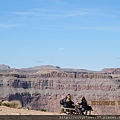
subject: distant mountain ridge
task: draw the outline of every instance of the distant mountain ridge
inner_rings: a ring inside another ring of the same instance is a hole
[[[120,74],[120,68],[103,68],[105,69],[101,70],[102,73],[115,74]]]
[[[4,64],[0,64],[0,70],[9,69],[11,68],[9,66]]]
[[[22,68],[18,69],[16,68],[12,68],[9,66],[4,64],[0,64],[0,70],[5,70],[3,71],[8,70],[10,71],[16,69],[14,70],[18,70],[23,71],[21,70],[26,71],[24,70],[28,71],[32,71],[45,70],[56,70],[64,72],[78,72],[93,73],[97,73],[112,74],[120,74],[120,68],[105,68],[100,71],[94,71],[85,69],[81,69],[69,68],[61,68],[60,66],[46,65],[35,66],[27,68]]]
[[[32,69],[60,69],[60,67],[58,66],[46,65],[43,65],[39,66],[29,67]]]
[[[21,68],[17,70],[23,70],[24,72],[24,70],[28,71],[32,71],[43,70],[55,70],[69,72],[94,72],[86,69],[81,69],[67,68],[62,68],[58,66],[46,65],[42,65],[40,66],[35,66],[27,68]],[[0,65],[0,70],[9,70],[7,69],[11,70],[16,69],[18,68],[11,68],[7,65],[3,64]]]

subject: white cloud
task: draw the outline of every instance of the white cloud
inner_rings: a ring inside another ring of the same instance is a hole
[[[107,27],[103,26],[105,27],[99,26],[95,27],[83,27],[83,29],[93,30],[102,31],[106,31],[119,32],[120,31],[120,27],[113,27],[109,26],[111,27]]]
[[[44,62],[39,60],[37,61],[34,62],[42,62],[40,63]]]
[[[11,14],[22,15],[32,15],[34,13],[30,12],[11,12]]]
[[[51,18],[56,17],[72,17],[86,15],[98,16],[109,17],[115,17],[120,15],[120,12],[118,11],[104,11],[100,9],[91,9],[93,8],[87,9],[88,8],[80,9],[82,8],[76,9],[72,7],[71,9],[71,7],[66,9],[50,8],[35,8],[30,11],[21,11],[9,12],[10,14],[21,15],[27,15],[25,16],[29,15],[33,16],[37,16],[40,17],[38,16],[47,17],[53,17]],[[64,1],[59,0],[57,1],[55,0],[55,1],[55,3],[64,2]],[[53,1],[54,1],[54,0],[51,0]]]
[[[61,48],[58,49],[61,51],[63,51],[65,49],[61,47]]]
[[[110,31],[115,32],[113,31],[117,32],[118,31],[119,32],[120,31],[120,27],[115,27],[109,26],[111,27],[107,27],[103,26],[105,27],[101,26],[64,26],[66,25],[62,26],[48,25],[49,26],[45,26],[43,27],[54,28],[58,28],[56,27],[61,28],[74,29],[80,29],[85,30],[89,30],[102,31]]]
[[[27,11],[23,12],[18,11],[14,12],[11,12],[11,14],[19,15],[23,15],[27,16],[30,15],[28,16],[33,16],[40,17],[38,16],[46,17],[50,17],[48,18],[53,17],[51,18],[56,17],[73,17],[78,16],[85,15],[89,14],[89,12],[84,10],[63,10],[49,9],[38,9],[40,8],[36,9],[38,8],[34,9],[31,11],[25,12]]]
[[[0,28],[12,28],[21,26],[21,24],[0,24]]]
[[[53,14],[50,14],[51,16],[58,17],[73,17],[77,16],[86,15],[90,13],[88,11],[80,10],[64,10],[62,11],[57,11],[54,15],[54,11],[53,13],[51,12]],[[49,14],[45,14],[48,15],[49,15]]]

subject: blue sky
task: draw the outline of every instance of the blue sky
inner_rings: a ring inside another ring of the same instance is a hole
[[[120,0],[1,0],[0,5],[0,64],[6,64],[13,68],[24,68],[33,66],[46,65],[52,65],[59,66],[63,68],[75,68],[79,69],[100,70],[104,68],[119,68],[120,66],[120,12]]]

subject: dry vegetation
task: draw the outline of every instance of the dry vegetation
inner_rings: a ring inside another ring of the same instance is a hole
[[[3,103],[1,99],[0,102],[0,115],[60,115],[60,113],[44,112],[47,111],[43,108],[42,107],[40,111],[30,110],[28,108],[24,109],[26,108],[23,109],[20,101],[16,100],[10,101],[3,101]]]
[[[10,101],[5,101],[0,104],[7,107],[9,107],[19,109],[23,108],[22,107],[21,102],[17,100],[13,100],[13,101],[8,102]]]
[[[12,108],[21,109],[22,107],[21,102],[17,100],[14,100],[10,102],[10,107]]]

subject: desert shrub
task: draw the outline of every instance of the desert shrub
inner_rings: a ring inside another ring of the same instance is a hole
[[[45,112],[47,111],[43,108],[42,108],[39,110]]]
[[[1,105],[5,106],[10,107],[10,102],[9,101],[5,101],[1,103],[3,104]]]
[[[62,108],[60,112],[60,113],[64,113],[64,108]]]
[[[12,100],[14,101],[10,101],[10,107],[13,108],[19,109],[22,108],[21,102],[18,100]]]
[[[19,105],[15,108],[17,109],[21,109],[22,107],[23,106]]]

